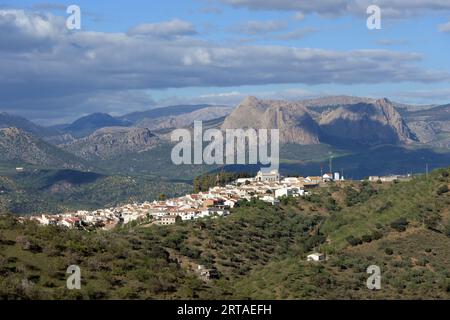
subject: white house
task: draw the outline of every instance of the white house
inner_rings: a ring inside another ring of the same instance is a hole
[[[255,178],[256,181],[264,182],[267,181],[279,181],[280,179],[280,175],[278,171],[279,170],[271,170],[270,172],[259,170]]]
[[[227,199],[224,203],[224,205],[230,208],[234,208],[235,204],[236,206],[237,201],[233,199]]]
[[[293,190],[294,189],[290,188],[285,187],[287,188],[282,188],[275,190],[275,198],[280,198],[284,196],[286,197],[293,196]]]
[[[238,184],[245,184],[247,181],[251,183],[254,182],[254,178],[240,178],[236,180],[235,183]]]
[[[325,254],[321,253],[313,253],[307,256],[307,261],[317,261],[315,262],[325,261]]]
[[[37,218],[38,222],[44,225],[48,225],[50,221],[45,215],[43,215],[39,218]]]
[[[340,179],[340,173],[339,172],[335,172],[334,175],[334,179],[335,181],[339,181]]]
[[[301,182],[299,181],[301,180],[297,177],[288,177],[284,178],[281,182],[281,183],[286,184],[293,184]]]

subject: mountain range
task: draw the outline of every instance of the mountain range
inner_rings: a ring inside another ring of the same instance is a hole
[[[190,128],[195,120],[203,120],[207,126],[224,130],[234,128],[276,128],[280,130],[280,138],[283,145],[290,146],[297,145],[301,146],[328,145],[334,150],[344,150],[347,154],[356,148],[360,151],[384,145],[394,145],[400,148],[421,147],[427,148],[438,147],[448,148],[450,144],[450,105],[422,107],[396,103],[389,100],[343,96],[329,97],[297,101],[264,100],[249,96],[234,108],[220,105],[190,105],[174,106],[133,113],[118,117],[100,113],[84,116],[70,124],[47,127],[40,126],[24,118],[4,113],[0,113],[0,145],[3,151],[0,157],[0,163],[28,164],[38,166],[81,169],[102,167],[105,160],[115,168],[126,169],[129,164],[129,159],[134,159],[142,169],[147,162],[149,173],[154,174],[152,159],[158,158],[158,166],[165,161],[170,161],[170,155],[164,158],[160,150],[170,150],[169,134],[173,129],[183,127]],[[326,157],[326,153],[319,153],[315,159]],[[298,155],[289,152],[293,160],[298,159]]]

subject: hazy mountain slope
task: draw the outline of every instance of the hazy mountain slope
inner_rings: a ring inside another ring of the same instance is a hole
[[[108,114],[104,113],[94,113],[76,120],[72,124],[60,126],[60,130],[73,136],[77,138],[86,136],[90,134],[99,129],[106,127],[127,126],[131,124],[129,122],[115,118]]]
[[[4,113],[0,113],[0,128],[8,128],[15,127],[39,137],[49,136],[58,134],[58,131],[50,128],[46,128],[38,125],[22,117],[17,116],[13,115],[3,112]]]
[[[405,118],[408,123],[408,125],[415,133],[421,142],[440,147],[450,147],[450,104],[433,107],[423,110],[405,113]]]
[[[208,121],[220,118],[228,115],[233,111],[233,107],[211,106],[180,115],[176,115],[154,118],[145,118],[139,121],[135,125],[136,127],[147,128],[151,130],[155,130],[173,128],[180,128],[189,126],[195,121]]]
[[[85,159],[109,159],[130,153],[135,153],[149,150],[157,145],[160,139],[148,130],[149,129],[143,128],[109,127],[111,128],[103,128],[96,131],[92,134],[68,144],[61,145],[62,148]]]
[[[280,129],[280,142],[285,143],[312,144],[319,144],[319,134],[318,127],[316,123],[302,104],[282,101],[270,101],[260,100],[254,97],[246,97],[238,106],[225,120],[221,128],[226,129],[252,128],[257,129],[265,128],[270,129]]]
[[[28,164],[49,167],[82,169],[89,167],[84,161],[71,154],[59,149],[20,129],[16,128],[5,128],[0,130],[0,161],[5,162],[11,162],[19,164]]]
[[[145,111],[135,112],[130,113],[120,117],[119,119],[132,122],[133,123],[137,122],[146,118],[150,119],[180,115],[193,112],[197,110],[203,109],[212,106],[205,104],[198,105],[180,105],[172,106],[157,108]]]
[[[341,107],[323,114],[320,121],[323,141],[334,144],[350,144],[354,143],[367,145],[409,143],[417,140],[391,102],[386,99],[381,99],[371,103],[360,103]]]

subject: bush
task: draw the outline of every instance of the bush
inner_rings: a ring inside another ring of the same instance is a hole
[[[450,222],[448,223],[447,224],[444,229],[444,234],[448,237],[450,237]]]
[[[389,248],[385,248],[385,253],[388,255],[392,255],[394,253],[393,249]]]
[[[442,185],[438,188],[437,193],[439,195],[441,195],[448,192],[449,190],[448,185]]]
[[[362,241],[365,242],[370,243],[373,239],[371,235],[363,235],[362,237]]]
[[[383,236],[383,234],[382,233],[378,231],[374,231],[372,235],[372,239],[374,240],[378,240],[382,238]]]
[[[407,226],[408,226],[409,222],[404,218],[400,218],[394,221],[390,224],[391,228],[392,228],[400,232],[401,232],[405,231]]]
[[[363,243],[361,239],[353,236],[350,236],[346,238],[347,242],[351,245],[354,246],[359,245]]]

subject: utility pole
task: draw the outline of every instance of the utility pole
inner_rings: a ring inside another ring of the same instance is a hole
[[[329,166],[330,173],[333,174],[332,167],[332,161],[333,157],[334,156],[330,155]]]

